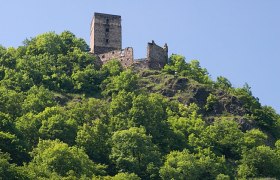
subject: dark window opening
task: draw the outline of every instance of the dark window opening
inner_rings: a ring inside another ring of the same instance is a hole
[[[106,43],[109,43],[109,39],[106,39]]]
[[[106,19],[106,24],[109,24],[109,19]]]
[[[109,28],[106,28],[106,32],[109,32]]]

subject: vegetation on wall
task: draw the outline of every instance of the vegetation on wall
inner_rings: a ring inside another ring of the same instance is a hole
[[[69,31],[58,34],[49,32],[24,41],[24,45],[17,48],[7,48],[0,46],[0,179],[129,179],[133,180],[144,179],[217,179],[280,178],[280,115],[271,107],[261,105],[258,98],[254,97],[248,84],[241,88],[234,88],[229,80],[221,76],[215,80],[211,79],[206,69],[201,67],[198,60],[187,62],[182,55],[171,55],[169,62],[161,71],[147,70],[123,69],[118,60],[113,60],[102,66],[96,57],[88,53],[88,45]]]

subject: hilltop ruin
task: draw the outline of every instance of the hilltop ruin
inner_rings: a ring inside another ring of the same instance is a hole
[[[121,16],[108,14],[99,13],[95,13],[91,23],[90,36],[90,52],[98,56],[102,63],[104,64],[113,59],[119,60],[123,67],[127,68],[132,66],[138,68],[145,68],[158,70],[163,68],[166,63],[167,65],[168,59],[168,47],[166,43],[162,48],[153,41],[148,43],[147,48],[147,57],[140,59],[134,59],[133,49],[132,47],[122,48],[122,33]]]

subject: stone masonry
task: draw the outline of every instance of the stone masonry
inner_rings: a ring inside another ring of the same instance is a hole
[[[121,30],[122,32],[121,23],[121,16],[105,14],[97,13],[95,13],[91,24],[90,43],[91,53],[97,54],[101,54],[115,50],[121,50],[122,48],[122,35]]]
[[[122,50],[117,50],[111,51],[107,53],[101,54],[98,55],[100,59],[103,63],[104,64],[113,59],[119,60],[123,67],[130,67],[134,62],[133,52],[133,48],[131,47],[129,47]]]
[[[95,13],[91,23],[90,42],[90,48],[91,48],[90,52],[96,55],[101,60],[102,64],[104,64],[111,60],[115,59],[119,61],[124,68],[131,67],[141,69],[145,68],[158,70],[163,69],[164,65],[168,63],[168,47],[166,43],[163,48],[159,46],[153,41],[147,45],[147,57],[140,59],[134,59],[133,52],[133,47],[128,47],[122,50],[122,41],[121,16],[115,15],[105,14],[99,13]]]
[[[163,48],[159,46],[153,41],[151,42],[153,43],[148,43],[147,50],[147,60],[149,68],[154,69],[163,69],[161,68],[165,66],[164,65],[168,63],[168,47],[166,43]]]

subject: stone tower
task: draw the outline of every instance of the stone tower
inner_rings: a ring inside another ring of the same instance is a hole
[[[122,16],[99,13],[95,13],[91,23],[90,40],[90,46],[91,50],[90,51],[95,54],[101,54],[109,52],[115,50],[121,50],[122,48],[122,32],[121,21],[121,17]]]

